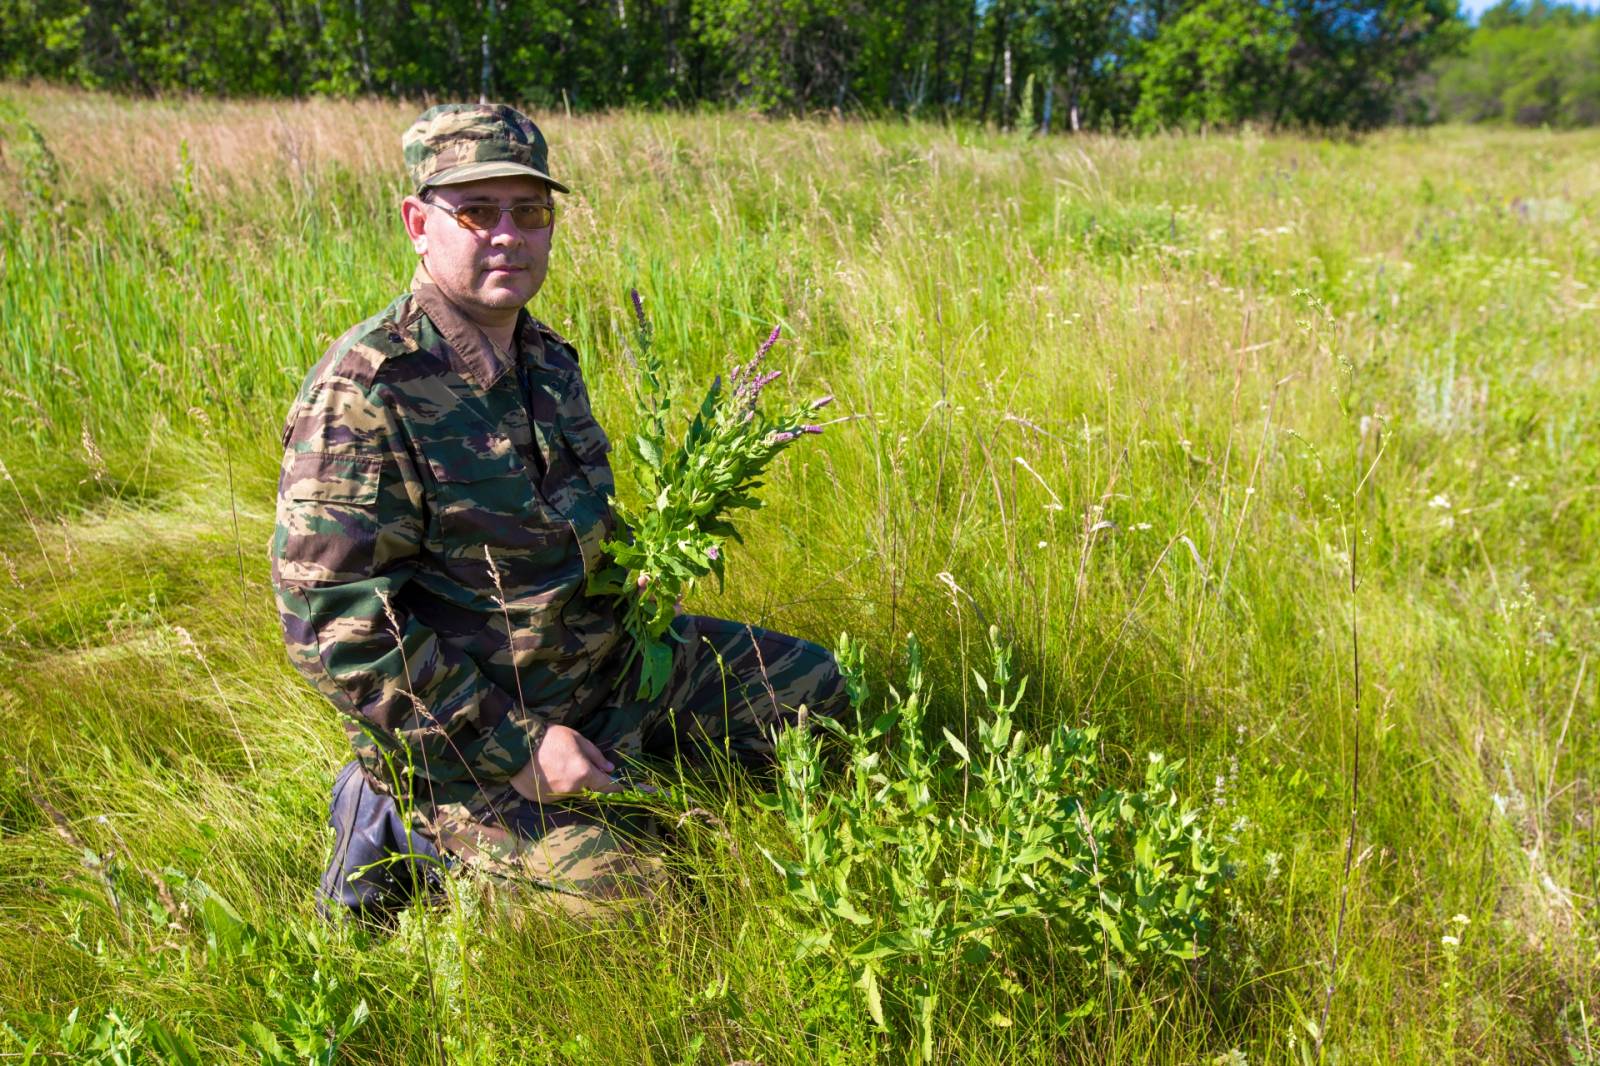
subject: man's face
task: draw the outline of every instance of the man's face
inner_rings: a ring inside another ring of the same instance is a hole
[[[479,230],[463,226],[448,211],[470,204],[491,203],[504,208],[524,202],[551,203],[551,193],[544,182],[531,177],[504,177],[432,188],[427,203],[415,196],[407,197],[401,208],[407,231],[435,283],[449,300],[482,325],[498,326],[514,321],[517,313],[539,290],[546,277],[553,227],[528,231],[517,227],[510,212],[504,212],[489,229]]]

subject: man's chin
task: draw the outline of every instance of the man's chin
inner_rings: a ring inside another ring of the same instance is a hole
[[[534,294],[535,288],[524,282],[519,284],[488,283],[483,286],[475,294],[477,300],[485,307],[497,309],[508,309],[519,308],[528,302]]]

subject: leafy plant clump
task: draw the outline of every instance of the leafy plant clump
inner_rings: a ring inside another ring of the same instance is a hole
[[[742,541],[729,516],[737,510],[760,508],[761,475],[778,455],[802,436],[822,433],[822,426],[813,423],[814,412],[831,402],[832,396],[788,407],[773,415],[759,405],[763,390],[781,375],[781,370],[763,372],[762,363],[780,335],[776,326],[749,362],[733,366],[725,389],[720,375],[712,381],[681,442],[673,448],[666,429],[671,407],[664,381],[664,367],[652,344],[652,328],[637,290],[631,292],[636,320],[640,429],[628,442],[639,463],[639,481],[646,503],[637,507],[615,499],[610,502],[621,523],[621,536],[602,544],[612,563],[590,576],[589,593],[620,596],[627,604],[624,625],[643,661],[638,697],[654,698],[664,691],[671,667],[670,627],[679,603],[699,579],[711,573],[723,582],[725,541]]]
[[[907,692],[890,689],[886,709],[869,723],[860,718],[865,689],[862,648],[842,636],[837,656],[848,677],[858,719],[855,728],[817,719],[841,739],[849,758],[843,782],[823,784],[823,739],[818,732],[792,728],[779,736],[777,801],[798,859],[767,855],[785,877],[789,921],[798,934],[801,956],[821,954],[851,969],[873,1021],[892,1034],[914,1035],[921,1062],[931,1061],[941,978],[968,966],[974,974],[991,974],[995,957],[1016,959],[1038,943],[1118,972],[1153,971],[1204,955],[1211,930],[1208,910],[1221,874],[1220,854],[1198,812],[1181,804],[1173,786],[1180,764],[1151,753],[1141,789],[1123,790],[1104,783],[1098,761],[1095,729],[1058,726],[1040,743],[1012,724],[1027,681],[1013,682],[1010,650],[990,628],[992,668],[988,679],[974,671],[989,714],[977,727],[974,749],[945,728],[940,744],[925,737],[927,693],[918,645],[912,637]]]

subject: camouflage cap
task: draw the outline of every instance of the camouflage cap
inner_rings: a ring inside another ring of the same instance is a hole
[[[507,176],[530,175],[548,182],[553,190],[566,193],[568,188],[548,175],[547,142],[538,127],[522,113],[506,105],[441,104],[426,110],[403,135],[404,158],[413,187],[420,192],[423,188]]]

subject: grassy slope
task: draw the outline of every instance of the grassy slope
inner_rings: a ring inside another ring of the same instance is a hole
[[[1598,1061],[1595,681],[1597,476],[1595,352],[1600,194],[1596,136],[1435,131],[1348,144],[1289,138],[1043,140],[899,125],[770,124],[732,117],[541,117],[575,194],[562,218],[552,279],[535,309],[580,345],[602,420],[620,438],[632,413],[620,351],[626,286],[639,284],[686,392],[781,320],[788,374],[864,417],[793,454],[732,564],[728,592],[695,605],[827,640],[842,627],[867,637],[890,672],[910,629],[928,645],[946,721],[964,721],[985,619],[1012,632],[1033,682],[1032,717],[1101,723],[1113,764],[1136,768],[1149,748],[1188,758],[1186,785],[1235,845],[1226,934],[1212,964],[1085,1020],[984,1023],[1004,1001],[951,1008],[942,1056],[963,1061],[1203,1061],[1237,1047],[1256,1061],[1299,1061],[1321,1010],[1343,864],[1352,745],[1362,742],[1362,810],[1328,1041],[1342,1061]],[[683,894],[638,926],[576,930],[521,913],[481,922],[472,898],[380,942],[320,929],[310,912],[326,789],[344,746],[332,714],[295,680],[281,654],[264,566],[281,414],[304,369],[333,335],[386,300],[409,270],[395,214],[397,140],[410,109],[375,105],[130,104],[52,91],[0,91],[7,198],[1,230],[0,723],[9,742],[0,767],[0,1003],[13,1036],[55,1046],[66,1011],[183,1028],[209,1061],[252,1057],[241,1042],[254,1020],[287,1038],[369,1003],[373,1016],[345,1046],[353,1061],[417,1061],[443,1036],[454,1061],[902,1061],[849,1000],[816,992],[768,906],[780,888],[756,849],[776,828],[742,796],[708,791],[728,830],[689,832]],[[1063,1012],[1088,996],[1095,977],[1067,968],[1025,975]],[[1366,700],[1352,720],[1351,608],[1359,612]],[[21,130],[25,112],[55,152],[56,174]],[[248,926],[237,926],[186,879],[201,878]],[[1360,591],[1348,592],[1351,544],[1359,545]]]

